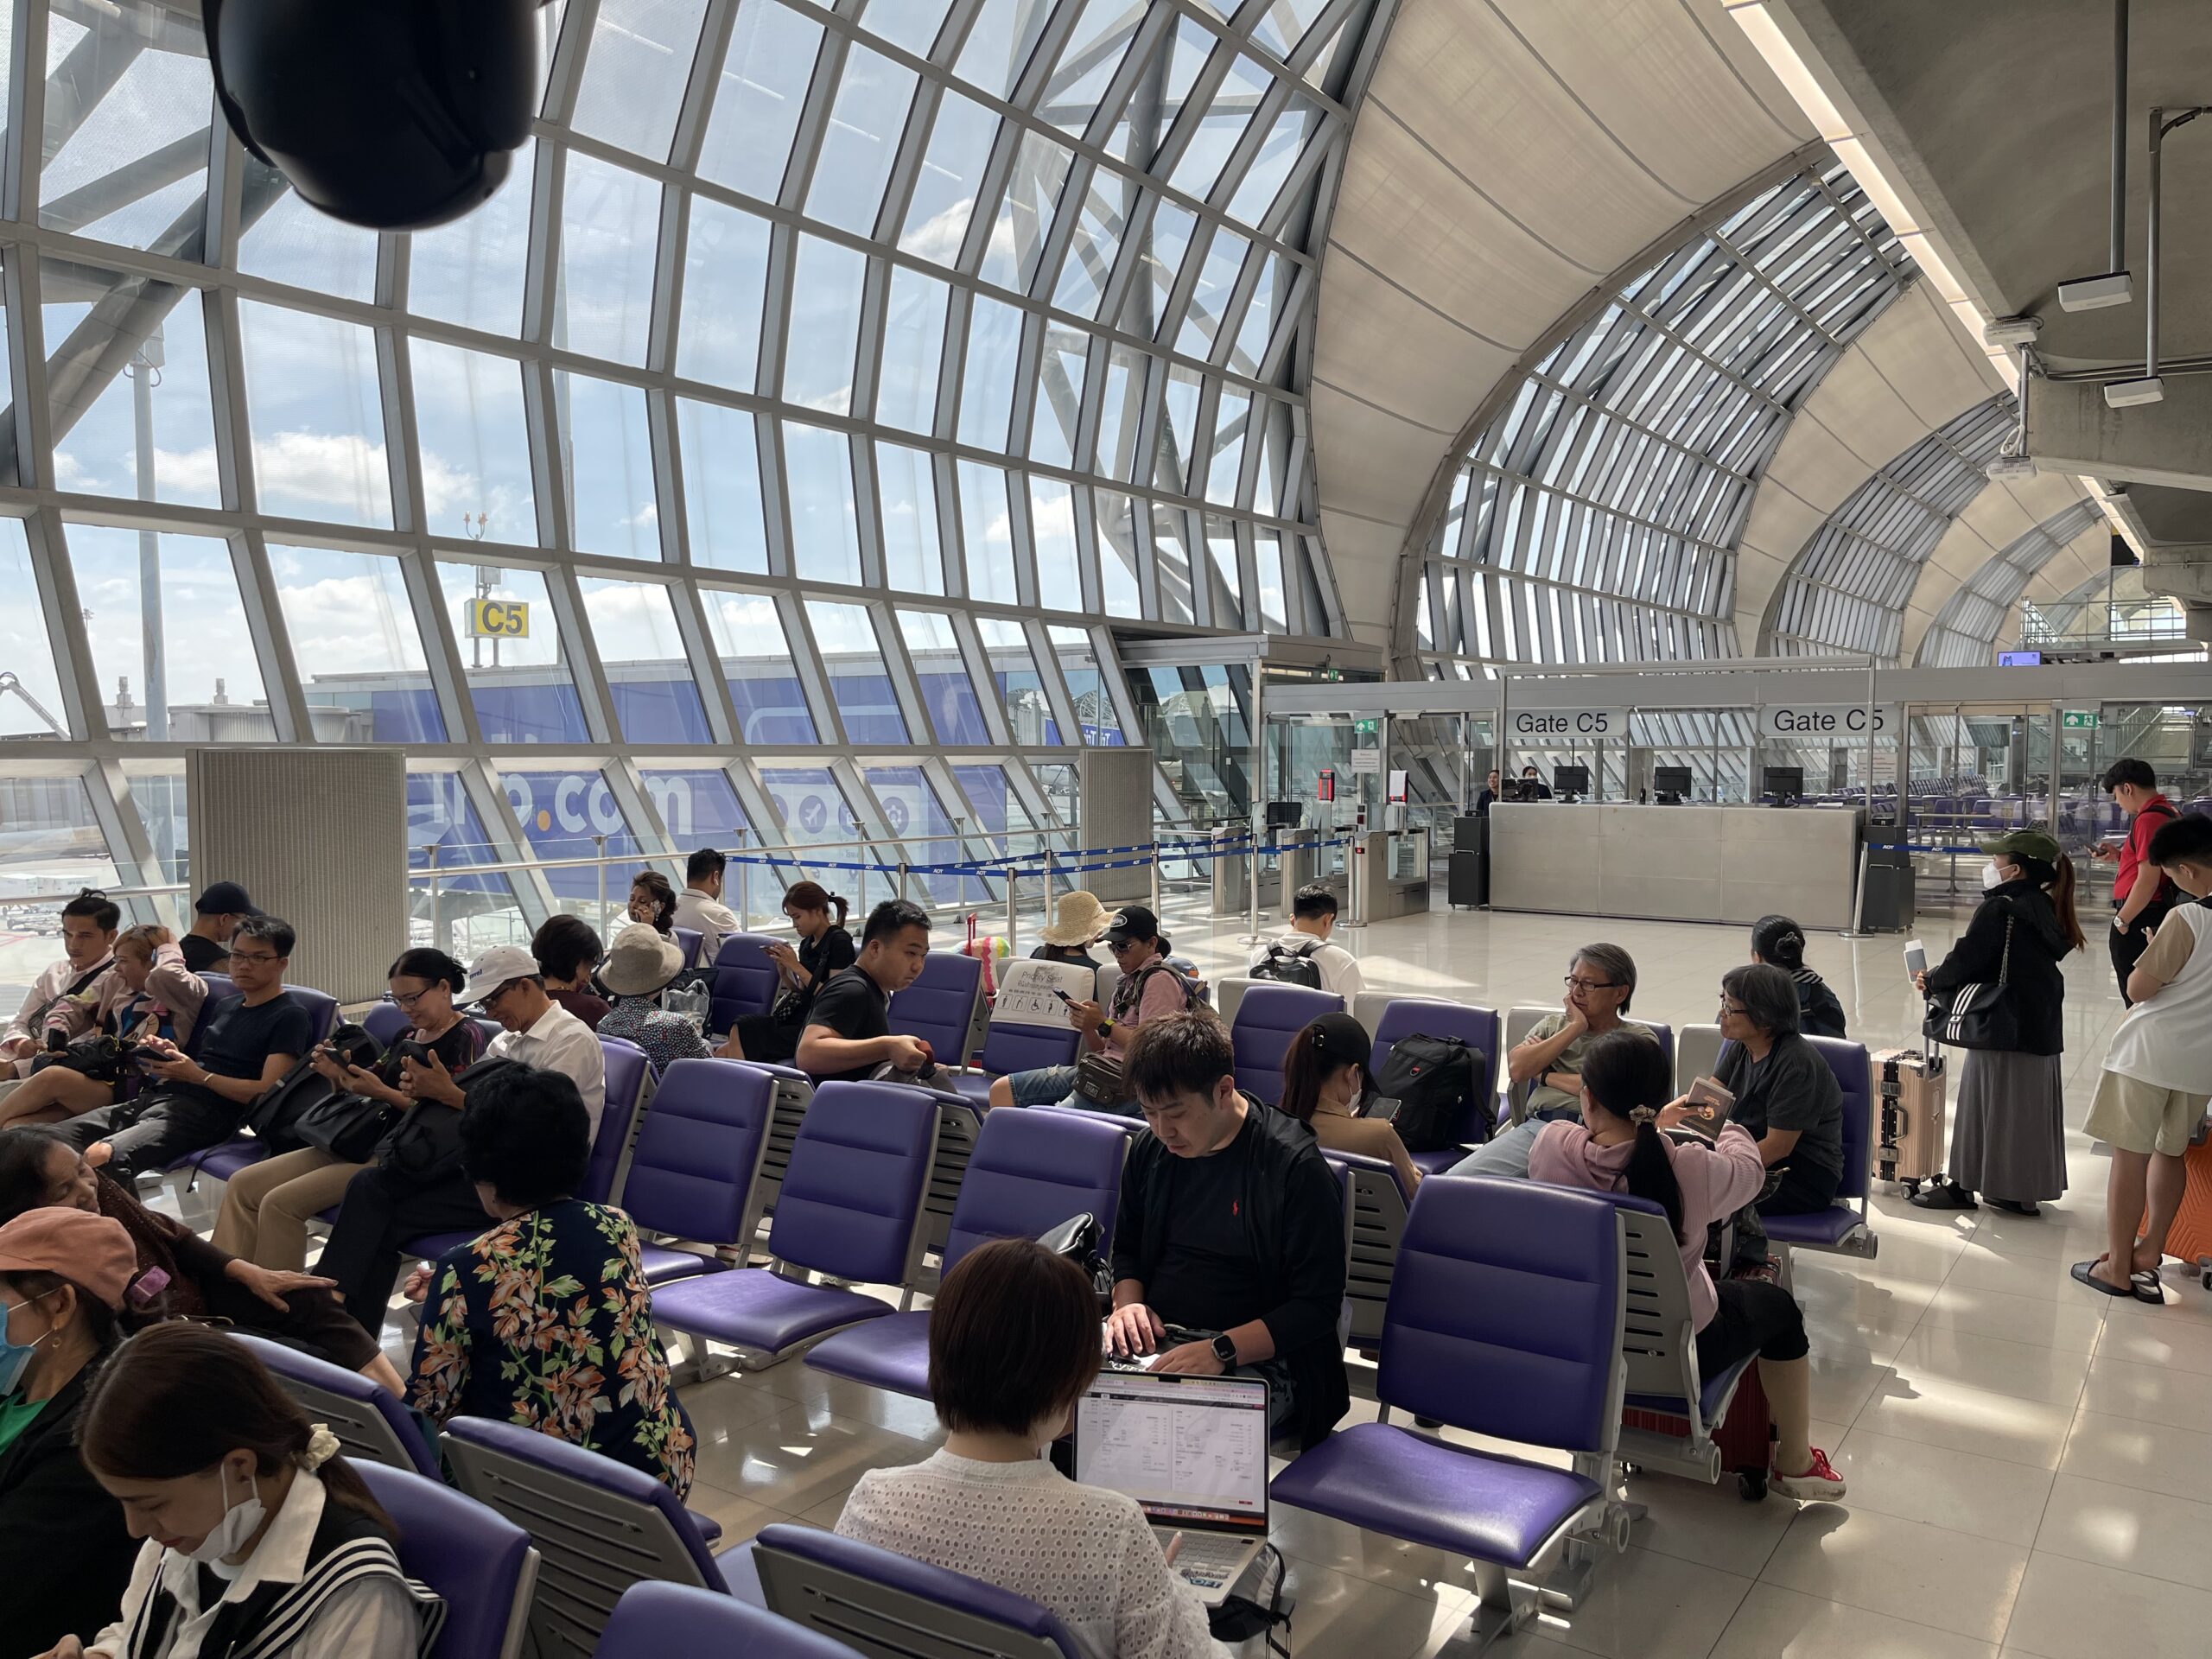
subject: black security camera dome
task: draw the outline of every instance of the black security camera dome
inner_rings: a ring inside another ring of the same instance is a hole
[[[384,231],[423,228],[456,219],[487,199],[507,177],[512,152],[527,139],[538,75],[533,20],[540,0],[204,0],[203,18],[218,97],[230,124],[253,153],[282,172],[302,199],[339,219]]]

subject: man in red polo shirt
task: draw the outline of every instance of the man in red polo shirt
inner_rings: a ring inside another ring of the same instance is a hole
[[[2145,856],[2152,836],[2178,813],[2170,800],[2158,791],[2155,770],[2140,759],[2128,758],[2115,761],[2102,776],[2101,785],[2131,819],[2127,836],[2119,847],[2100,842],[2093,856],[2118,861],[2113,893],[2115,912],[2109,937],[2110,956],[2124,1002],[2130,974],[2149,943],[2152,932],[2171,908],[2177,894],[2173,883]]]

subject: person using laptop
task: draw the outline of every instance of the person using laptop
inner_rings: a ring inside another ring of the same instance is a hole
[[[1227,1651],[1211,1637],[1205,1605],[1170,1566],[1181,1547],[1171,1538],[1166,1549],[1134,1497],[1066,1479],[1046,1458],[1045,1450],[1065,1431],[1102,1364],[1096,1300],[1088,1278],[1077,1266],[1029,1239],[1005,1239],[977,1246],[945,1276],[929,1321],[929,1389],[946,1437],[942,1447],[917,1465],[868,1471],[851,1491],[834,1529],[838,1534],[982,1580],[1049,1608],[1090,1651],[1117,1659],[1217,1659]]]
[[[1209,1014],[1180,1014],[1147,1022],[1128,1047],[1124,1081],[1141,1109],[1148,1132],[1135,1138],[1125,1166],[1113,1245],[1113,1307],[1106,1332],[1116,1356],[1157,1356],[1150,1369],[1170,1374],[1256,1376],[1268,1382],[1275,1427],[1294,1427],[1302,1447],[1318,1444],[1350,1408],[1338,1324],[1347,1276],[1344,1201],[1310,1127],[1240,1092],[1234,1080],[1235,1056],[1229,1028]]]

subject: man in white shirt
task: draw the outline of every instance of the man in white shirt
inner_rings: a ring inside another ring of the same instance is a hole
[[[427,1235],[481,1232],[488,1223],[475,1186],[456,1160],[437,1159],[420,1172],[401,1163],[368,1165],[352,1179],[316,1271],[334,1281],[349,1313],[373,1336],[380,1333],[401,1264],[401,1253],[410,1242]],[[606,1101],[605,1053],[591,1029],[547,995],[535,956],[524,947],[505,944],[478,956],[455,1005],[478,1007],[504,1027],[486,1048],[485,1061],[503,1059],[568,1076],[579,1088],[595,1139]],[[464,1109],[465,1089],[435,1056],[403,1064],[400,1089],[417,1101],[414,1113]]]
[[[677,898],[672,918],[672,926],[696,931],[702,937],[696,966],[711,968],[723,938],[742,931],[738,916],[721,902],[727,860],[719,851],[708,848],[693,851],[687,861],[687,887]]]
[[[1300,961],[1309,962],[1319,975],[1319,988],[1341,996],[1347,1012],[1363,987],[1363,977],[1357,959],[1341,946],[1331,942],[1338,911],[1338,899],[1327,887],[1315,882],[1298,890],[1293,899],[1291,930],[1253,950],[1249,967],[1255,976],[1284,982],[1304,982],[1303,976],[1287,963]],[[1271,967],[1267,974],[1257,972],[1265,963]]]
[[[88,887],[62,906],[60,922],[64,957],[40,972],[19,1013],[0,1034],[0,1077],[29,1075],[30,1065],[43,1046],[42,1027],[55,1004],[66,996],[88,989],[113,963],[112,949],[121,921],[119,907],[102,892]]]

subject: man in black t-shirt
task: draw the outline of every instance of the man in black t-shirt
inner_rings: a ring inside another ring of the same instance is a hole
[[[195,899],[194,925],[179,943],[186,967],[196,974],[225,971],[230,942],[238,926],[249,917],[260,914],[242,887],[234,882],[220,881],[212,884]]]
[[[912,982],[923,969],[929,950],[930,931],[926,913],[910,901],[893,899],[879,904],[868,918],[855,964],[830,977],[813,999],[796,1052],[795,1065],[819,1082],[864,1079],[876,1066],[890,1061],[904,1070],[918,1070],[930,1058],[919,1039],[889,1032],[888,997]]]
[[[199,1058],[188,1058],[174,1045],[156,1038],[140,1044],[141,1065],[149,1079],[137,1097],[57,1125],[57,1134],[80,1151],[105,1140],[111,1146],[108,1170],[127,1183],[141,1172],[154,1172],[234,1135],[246,1108],[310,1051],[314,1039],[309,1014],[283,988],[283,976],[295,941],[294,929],[278,918],[257,913],[241,921],[232,941],[229,973],[241,995],[205,1006],[194,1043]]]
[[[1150,1130],[1135,1141],[1124,1168],[1113,1249],[1114,1304],[1106,1338],[1116,1355],[1160,1354],[1152,1369],[1170,1373],[1259,1376],[1269,1382],[1272,1424],[1294,1425],[1302,1445],[1316,1445],[1350,1407],[1338,1325],[1346,1280],[1344,1203],[1310,1128],[1240,1093],[1234,1082],[1234,1052],[1228,1030],[1208,1014],[1164,1015],[1143,1025],[1128,1047],[1124,1076]]]

